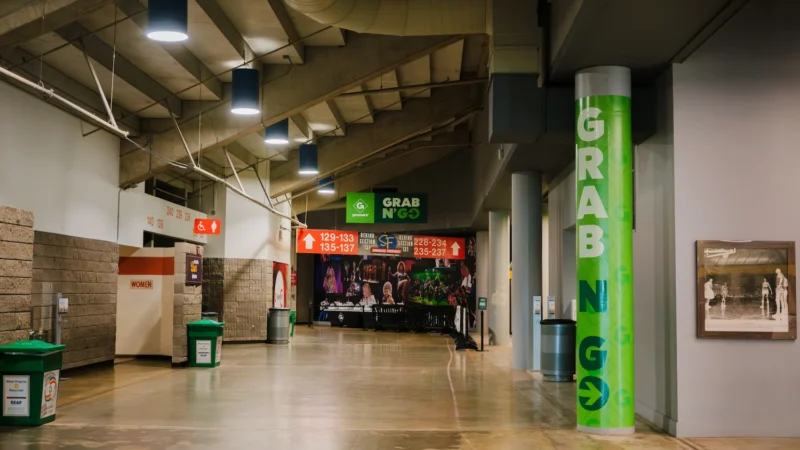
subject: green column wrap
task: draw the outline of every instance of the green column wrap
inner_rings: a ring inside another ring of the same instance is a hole
[[[635,412],[634,389],[632,226],[633,209],[632,176],[631,105],[628,77],[620,95],[607,95],[603,93],[615,91],[614,83],[607,80],[620,70],[629,77],[628,69],[596,68],[591,81],[579,88],[576,103],[576,154],[577,208],[576,212],[578,303],[577,346],[577,417],[578,429],[585,432],[604,434],[633,434]],[[602,95],[582,95],[594,91]]]

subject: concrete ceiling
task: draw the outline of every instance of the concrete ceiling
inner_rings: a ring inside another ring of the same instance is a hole
[[[688,47],[701,44],[692,40],[704,38],[703,30],[709,27],[714,28],[712,32],[740,8],[747,0],[560,0],[552,2],[550,76],[552,81],[563,82],[572,82],[575,72],[583,68],[599,65],[620,65],[632,68],[637,82],[645,82],[659,73]]]
[[[189,160],[169,114],[178,120],[190,150],[205,169],[226,176],[265,160],[271,162],[273,195],[311,195],[309,205],[320,209],[338,207],[346,190],[365,190],[398,177],[417,181],[419,172],[457,157],[490,150],[475,125],[488,115],[476,116],[484,101],[486,85],[409,90],[397,89],[407,86],[487,78],[491,46],[487,35],[408,37],[357,34],[325,26],[284,5],[283,0],[189,0],[189,41],[164,45],[145,38],[148,0],[1,0],[0,5],[0,57],[4,66],[53,88],[101,116],[106,116],[86,57],[96,71],[103,92],[113,102],[113,112],[141,145],[169,161]],[[683,60],[748,0],[558,0],[550,4],[548,82],[569,84],[578,69],[599,64],[619,64],[634,68],[635,82],[647,84],[668,63]],[[536,170],[553,175],[573,160],[572,133],[546,132],[535,142],[511,146],[502,168],[492,168],[493,185],[481,189],[477,209],[510,207],[509,170]],[[233,118],[229,113],[231,69],[248,61],[262,72],[262,116]],[[154,176],[179,183],[201,179],[122,142],[120,180],[126,186]],[[338,195],[324,198],[310,191],[317,179],[296,177],[297,146],[313,141],[319,144],[322,176],[335,175]],[[262,140],[264,126],[289,118],[290,145],[269,147]],[[482,164],[473,164],[472,171],[483,171]]]

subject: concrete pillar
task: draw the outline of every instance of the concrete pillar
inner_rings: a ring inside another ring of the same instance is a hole
[[[482,297],[487,298],[487,306],[488,308],[489,290],[489,279],[491,267],[489,263],[489,233],[485,231],[476,232],[476,275],[477,279],[476,286],[476,299]],[[488,310],[484,312],[484,317],[486,321],[484,324],[485,344],[488,344],[489,319],[490,315]],[[479,310],[477,313],[476,329],[479,334],[481,328],[481,315]],[[479,344],[480,338],[479,335],[474,338]]]
[[[580,431],[602,434],[630,434],[634,432],[635,419],[633,347],[632,217],[633,210],[630,72],[629,68],[605,66],[586,69],[576,73],[576,154],[577,206],[576,220],[578,326],[577,335],[578,359],[577,375],[578,381],[577,424]]]
[[[541,203],[542,187],[541,174],[534,172],[512,173],[512,240],[514,244],[511,250],[514,269],[512,284],[512,314],[511,318],[512,334],[512,368],[522,370],[533,369],[532,350],[534,344],[533,321],[533,296],[542,296],[542,224]]]
[[[488,300],[489,315],[488,322],[494,341],[494,345],[506,345],[510,343],[509,276],[510,254],[509,211],[489,211],[489,269],[488,274],[490,296]]]

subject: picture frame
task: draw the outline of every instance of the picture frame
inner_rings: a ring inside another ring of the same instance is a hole
[[[731,241],[704,240],[696,242],[696,280],[697,338],[776,340],[797,340],[795,243],[790,241]]]

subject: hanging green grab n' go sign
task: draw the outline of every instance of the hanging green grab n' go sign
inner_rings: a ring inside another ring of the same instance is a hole
[[[348,193],[346,202],[346,223],[427,223],[427,194],[373,193]]]

